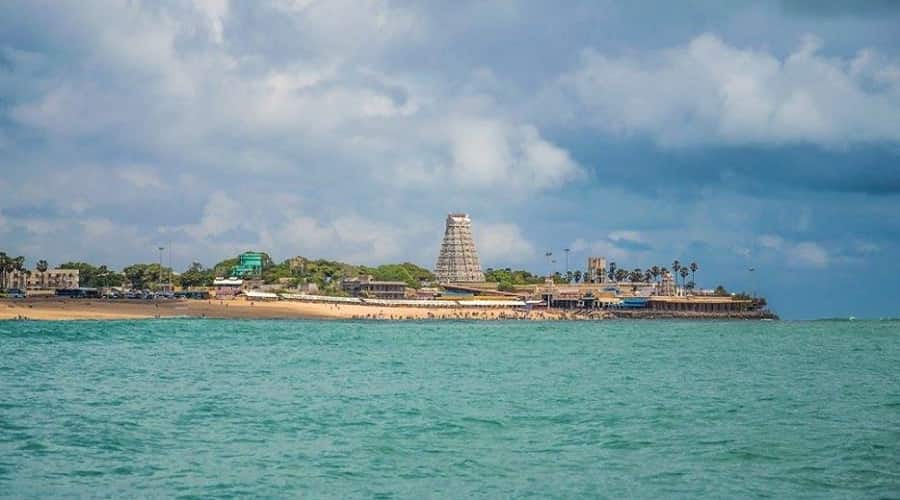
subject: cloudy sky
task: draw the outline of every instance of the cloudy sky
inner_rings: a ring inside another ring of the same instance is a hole
[[[180,270],[196,259],[208,265],[246,249],[261,249],[280,260],[297,254],[371,264],[409,260],[432,268],[448,210],[471,213],[483,265],[547,270],[543,252],[570,247],[573,269],[589,255],[604,255],[627,269],[697,260],[699,285],[761,291],[784,317],[900,316],[900,293],[892,280],[900,274],[900,34],[900,3],[888,1],[674,2],[575,2],[484,1],[424,2],[345,0],[201,1],[42,1],[0,2],[0,250],[57,263],[75,259],[118,266],[156,260],[158,245],[172,246],[172,263]]]

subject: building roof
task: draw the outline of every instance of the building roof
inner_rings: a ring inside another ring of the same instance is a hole
[[[702,303],[752,303],[752,300],[736,299],[729,296],[650,296],[648,300],[656,302],[683,303],[697,304]]]

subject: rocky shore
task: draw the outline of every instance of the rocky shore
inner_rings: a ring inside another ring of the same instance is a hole
[[[707,312],[673,311],[633,310],[615,310],[610,312],[610,317],[616,319],[701,319],[720,320],[724,319],[745,320],[775,320],[779,319],[778,315],[768,310],[737,312]]]

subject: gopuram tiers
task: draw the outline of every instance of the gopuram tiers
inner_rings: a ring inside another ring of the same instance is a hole
[[[452,213],[447,216],[445,232],[435,270],[435,274],[440,283],[463,282],[481,282],[485,280],[472,235],[471,220],[467,214],[457,213]]]

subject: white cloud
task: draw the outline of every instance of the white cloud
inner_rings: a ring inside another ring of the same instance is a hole
[[[583,170],[570,156],[568,152],[543,138],[534,126],[526,124],[513,124],[503,120],[472,115],[454,117],[444,126],[439,124],[436,133],[437,147],[446,150],[449,156],[448,172],[437,169],[439,183],[441,174],[446,174],[450,181],[457,185],[470,189],[499,191],[511,194],[530,193],[558,188],[583,174]],[[413,170],[411,175],[421,177],[419,171]]]
[[[619,245],[616,243],[627,241],[620,239],[614,240],[608,237],[592,241],[589,241],[579,237],[568,246],[574,253],[585,253],[592,256],[601,256],[606,258],[610,262],[617,262],[621,265],[627,266],[637,263],[645,256],[642,252],[634,251]]]
[[[764,234],[766,235],[761,235],[758,239],[760,245],[765,248],[776,250],[780,250],[784,244],[784,240],[780,237],[775,235]]]
[[[883,58],[871,50],[862,50],[852,59],[830,58],[821,53],[821,41],[807,36],[798,48],[783,59],[764,51],[731,46],[713,34],[703,34],[684,45],[649,53],[611,56],[592,50],[585,50],[578,69],[560,78],[556,91],[573,96],[576,109],[587,112],[588,120],[596,127],[615,133],[648,134],[664,145],[718,142],[737,144],[806,142],[835,145],[865,141],[900,140],[896,118],[900,113],[900,63]]]
[[[219,45],[223,42],[224,22],[229,10],[229,4],[228,0],[193,0],[194,7],[204,14],[211,40]]]
[[[825,266],[829,261],[829,256],[826,250],[817,244],[812,242],[802,242],[791,246],[787,251],[788,261],[789,264],[800,267],[811,267],[820,268]]]
[[[151,188],[160,189],[166,188],[164,184],[158,175],[147,166],[139,166],[137,167],[125,167],[116,170],[116,175],[136,188],[143,189]]]
[[[760,247],[765,251],[774,252],[774,254],[782,257],[786,266],[797,268],[820,268],[825,266],[831,260],[829,254],[823,247],[816,243],[812,242],[790,242],[779,236],[768,234],[764,234],[757,238]]]
[[[245,226],[248,222],[247,217],[248,213],[242,209],[242,205],[222,191],[217,191],[210,196],[204,207],[202,217],[199,224],[186,227],[189,233],[199,238],[208,238],[220,235],[230,230]]]
[[[613,231],[608,234],[608,239],[614,242],[630,242],[643,243],[645,240],[643,236],[639,231],[629,230],[616,230],[618,231]]]
[[[504,263],[508,265],[515,263],[523,263],[534,261],[537,255],[534,245],[522,235],[520,228],[516,224],[506,223],[487,223],[473,222],[473,237],[483,266],[487,266],[491,263]]]

